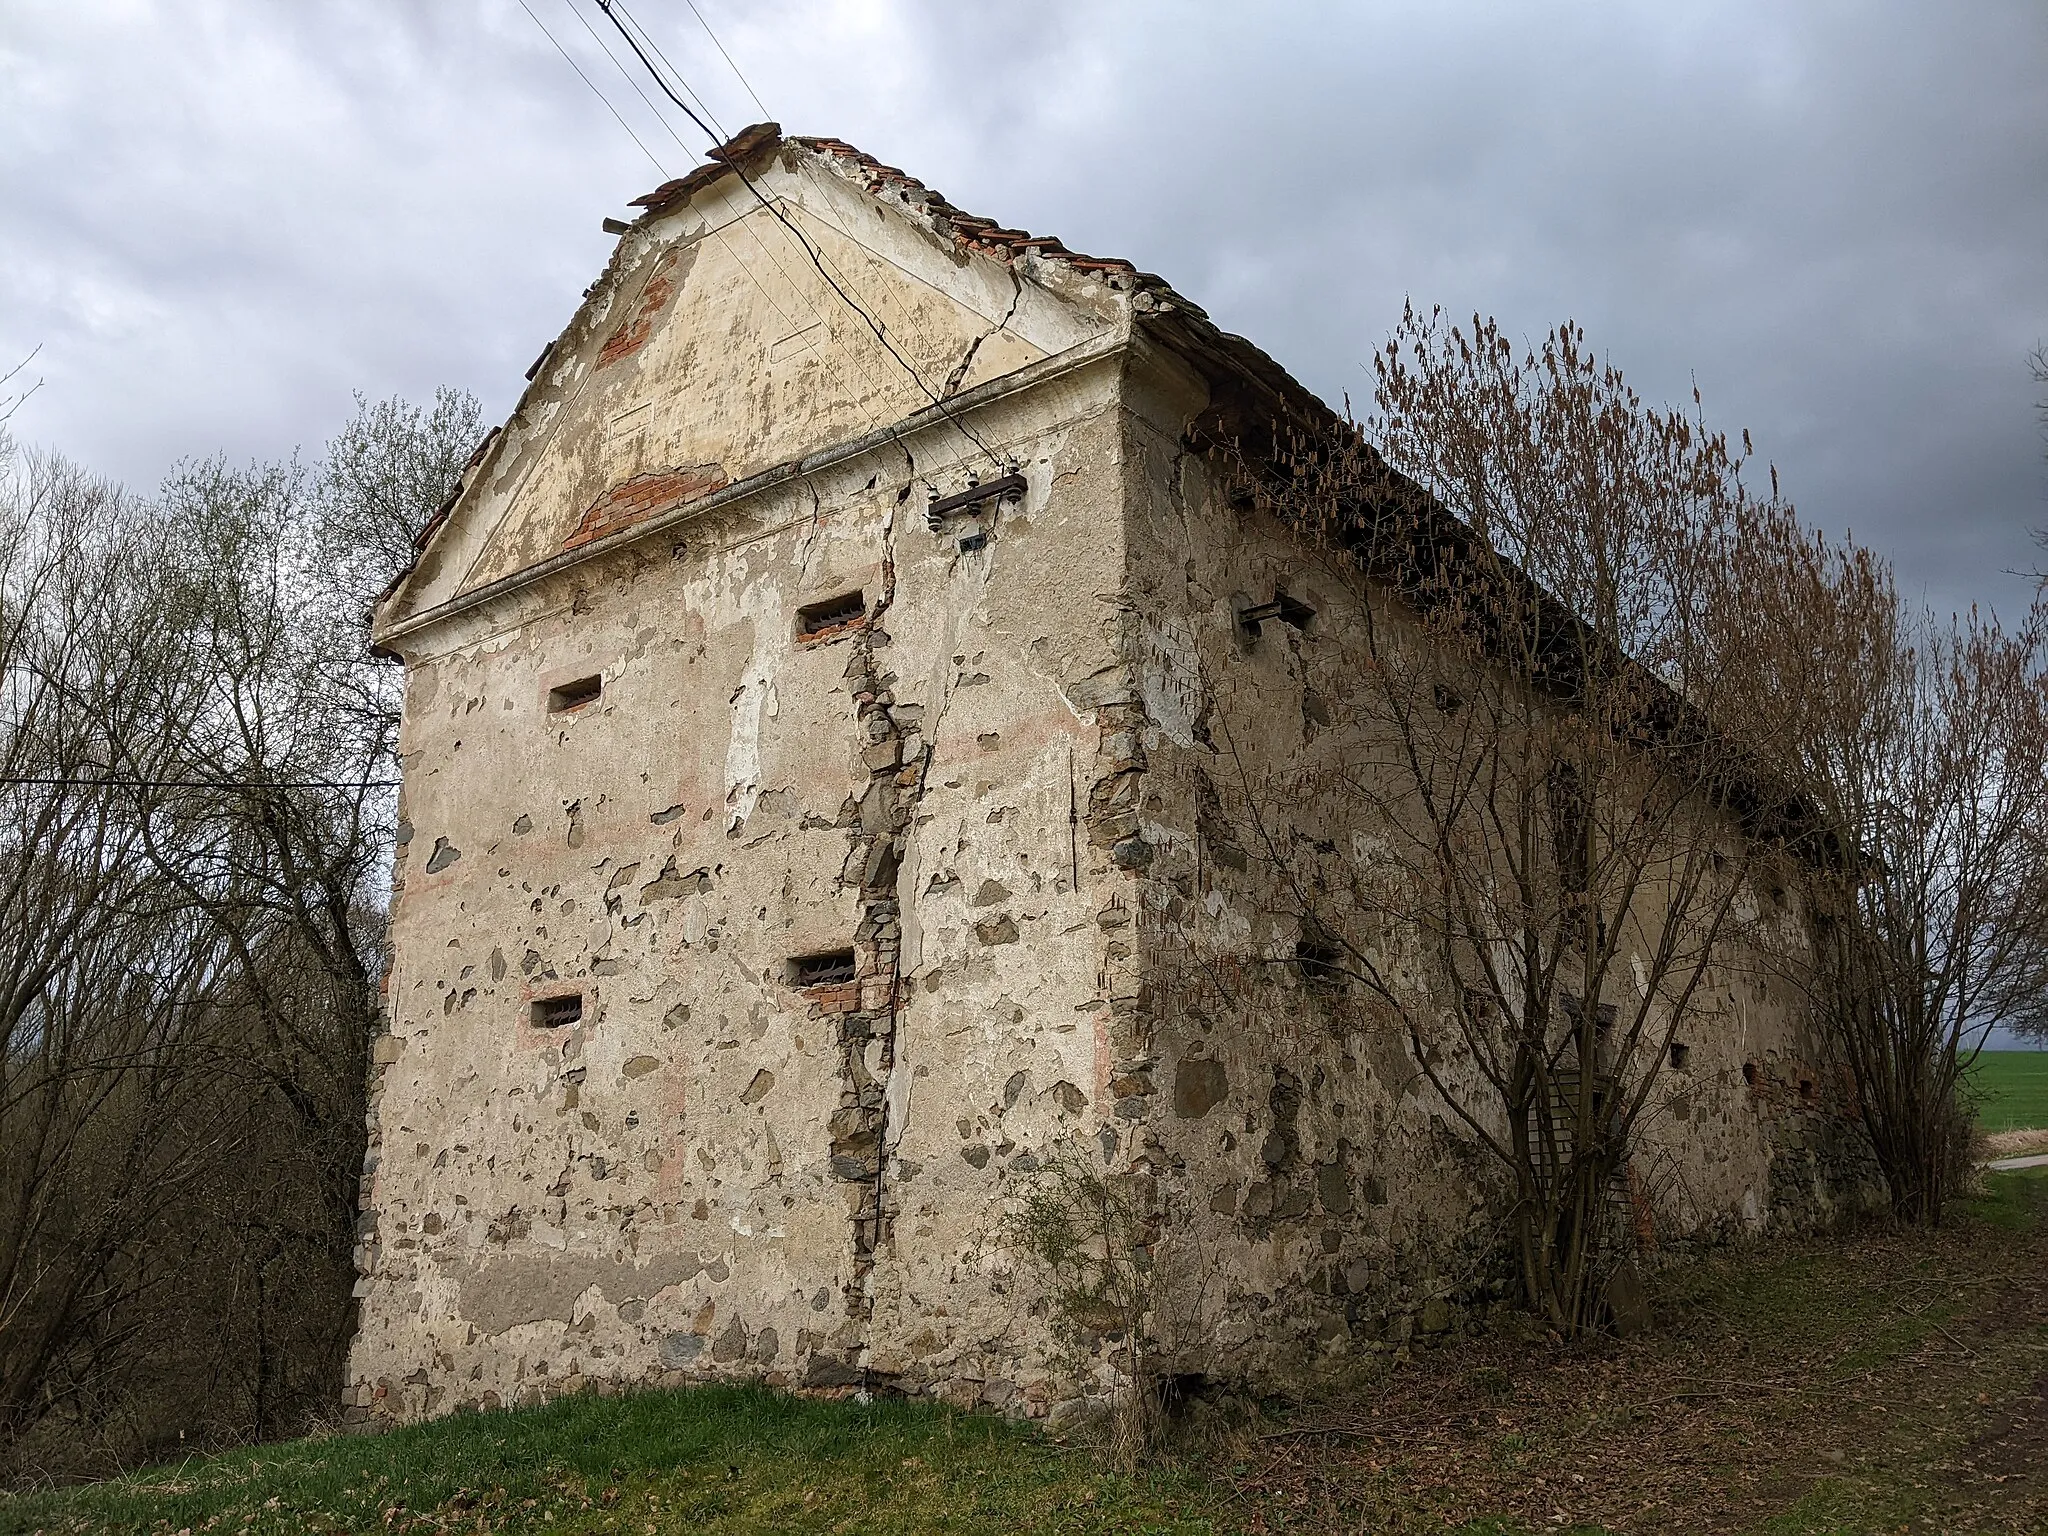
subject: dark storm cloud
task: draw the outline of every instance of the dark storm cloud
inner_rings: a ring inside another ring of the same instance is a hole
[[[1682,400],[1697,381],[1717,425],[1749,428],[1811,520],[1873,541],[1937,602],[2018,604],[2048,491],[2024,356],[2048,330],[2048,14],[2035,0],[1973,0],[1972,5],[1197,5],[699,4],[789,129],[839,134],[922,177],[965,206],[1157,269],[1328,397],[1370,393],[1364,365],[1405,299],[1491,313],[1529,335],[1569,315],[1653,398]],[[597,224],[658,174],[514,2],[11,5],[0,23],[0,356],[40,343],[46,387],[16,422],[20,433],[147,484],[180,452],[275,454],[325,437],[350,396],[470,386],[500,412],[607,252]],[[679,0],[639,0],[636,10],[730,128],[758,115]],[[674,171],[696,157],[664,137],[563,0],[527,0]]]

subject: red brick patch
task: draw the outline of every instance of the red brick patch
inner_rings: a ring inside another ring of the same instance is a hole
[[[656,470],[643,473],[611,488],[594,501],[563,545],[564,551],[573,550],[615,532],[634,525],[660,512],[712,493],[730,483],[720,464],[710,464]]]
[[[868,615],[864,614],[812,631],[798,634],[796,644],[800,648],[825,644],[858,632],[866,628],[869,622]]]
[[[655,323],[674,291],[674,282],[671,274],[674,258],[672,254],[663,257],[641,294],[640,302],[631,317],[614,332],[601,349],[596,366],[601,369],[636,354],[650,337]]]
[[[810,1005],[814,1015],[825,1016],[857,1012],[860,1006],[860,984],[857,980],[841,983],[827,984],[803,989],[803,996]]]

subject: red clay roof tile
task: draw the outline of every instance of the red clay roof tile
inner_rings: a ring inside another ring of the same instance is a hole
[[[1090,256],[1069,250],[1059,239],[1001,226],[994,220],[967,213],[901,170],[885,164],[843,140],[824,136],[793,136],[785,141],[800,148],[851,162],[867,171],[868,190],[896,192],[920,207],[950,232],[956,243],[1003,261],[1014,261],[1019,252],[1029,252],[1039,259],[1056,261],[1076,271],[1093,275],[1125,274],[1197,315],[1203,313],[1154,274],[1139,273],[1134,264],[1119,258]],[[749,157],[786,140],[775,123],[757,123],[710,152],[707,163],[632,202],[654,214],[685,199]]]

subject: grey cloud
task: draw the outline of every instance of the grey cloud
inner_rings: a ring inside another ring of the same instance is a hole
[[[919,175],[965,206],[1157,269],[1332,400],[1370,390],[1363,364],[1408,295],[1533,332],[1573,315],[1651,397],[1683,399],[1697,381],[1717,425],[1749,427],[1811,519],[1871,539],[1938,602],[2018,604],[2048,489],[2023,356],[2048,330],[2048,15],[2032,0],[1938,7],[1909,4],[1153,4],[699,3],[770,106],[791,130],[836,133]],[[500,410],[607,252],[597,221],[655,180],[655,171],[512,0],[262,7],[211,0],[120,6],[97,0],[0,21],[0,266],[8,274],[0,346],[9,357],[40,341],[47,387],[17,424],[22,432],[146,484],[180,451],[271,455],[325,436],[355,390],[422,395],[441,381],[470,386]],[[758,115],[683,6],[641,0],[633,7],[730,128]],[[689,160],[652,123],[561,0],[528,0],[674,171]]]

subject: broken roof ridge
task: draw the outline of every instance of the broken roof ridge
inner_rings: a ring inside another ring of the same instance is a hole
[[[839,138],[816,135],[784,137],[779,123],[761,122],[744,129],[727,142],[709,150],[705,163],[630,202],[651,218],[679,204],[731,171],[742,172],[742,163],[785,143],[856,169],[869,193],[893,192],[925,214],[957,246],[1011,264],[1021,251],[1110,283],[1113,287],[1146,291],[1200,319],[1207,314],[1156,274],[1143,272],[1125,258],[1093,255],[1069,249],[1060,239],[1002,225],[999,221],[966,212],[918,179]]]

